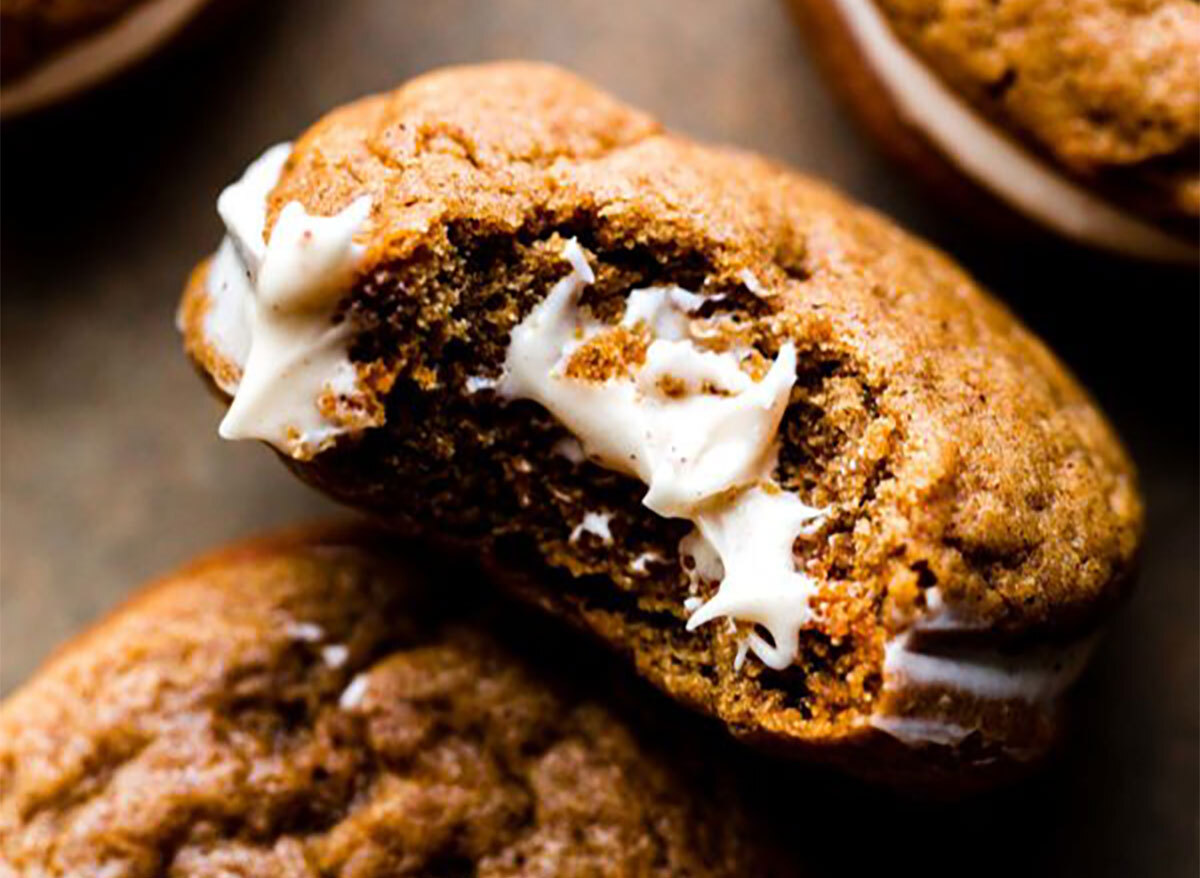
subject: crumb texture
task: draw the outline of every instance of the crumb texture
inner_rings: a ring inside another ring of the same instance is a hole
[[[1200,6],[1191,0],[907,0],[878,0],[900,35],[962,93],[1051,154],[1072,171],[1131,191],[1140,188],[1145,207],[1192,218],[1200,215]]]
[[[449,622],[416,577],[342,536],[255,544],[208,560],[152,587],[59,653],[31,682],[0,706],[0,861],[20,875],[193,876],[745,875],[763,872],[739,814],[708,784],[642,743],[635,730],[587,695],[588,683],[550,679],[469,623]]]

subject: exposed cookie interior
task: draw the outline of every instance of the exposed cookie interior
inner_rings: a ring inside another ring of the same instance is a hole
[[[295,336],[303,341],[351,324],[358,332],[336,334],[335,360],[356,370],[348,390],[344,370],[310,372],[314,358],[275,358],[268,412],[244,434],[269,440],[326,490],[397,522],[477,545],[501,567],[537,584],[535,596],[629,650],[644,672],[677,696],[717,714],[745,735],[828,742],[880,730],[911,744],[957,745],[983,737],[1015,755],[1041,752],[1053,733],[1053,702],[1082,666],[1076,644],[1040,648],[1033,659],[945,641],[972,627],[943,612],[936,578],[928,565],[913,564],[908,584],[857,578],[854,534],[864,526],[863,509],[888,471],[896,424],[879,415],[871,382],[853,363],[780,332],[770,292],[749,272],[724,285],[713,285],[703,256],[660,241],[636,248],[606,249],[583,217],[527,235],[483,237],[468,225],[448,230],[453,249],[369,271],[350,298],[334,288],[293,291],[313,328]],[[257,342],[263,257],[251,255],[231,223],[232,237],[195,281],[183,315],[194,354],[237,403]],[[904,616],[927,619],[919,638],[893,620]],[[339,409],[374,413],[370,422],[337,419]],[[270,175],[259,183],[264,202]]]

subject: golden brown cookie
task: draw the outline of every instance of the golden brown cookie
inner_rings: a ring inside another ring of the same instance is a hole
[[[762,745],[906,784],[945,778],[959,784],[1002,775],[1044,754],[1058,732],[1061,695],[1081,669],[1104,619],[1130,586],[1142,514],[1132,466],[1100,413],[1051,353],[946,257],[823,186],[755,156],[693,143],[558,69],[513,63],[440,71],[331,113],[297,142],[270,149],[219,201],[230,236],[193,275],[179,313],[188,353],[231,403],[221,435],[270,441],[303,479],[387,522],[477,552],[512,590],[599,635],[665,691]]]
[[[792,0],[811,49],[845,102],[882,147],[933,185],[934,190],[960,206],[996,217],[1013,212],[1085,244],[1149,259],[1194,262],[1200,211],[1200,7],[1189,0],[1024,2],[917,0]]]
[[[207,557],[139,592],[108,618],[61,649],[31,681],[0,705],[0,873],[49,876],[201,876],[602,875],[774,875],[714,765],[699,763],[689,740],[666,742],[648,725],[632,724],[596,697],[598,679],[575,680],[566,671],[589,667],[575,652],[511,624],[495,637],[479,626],[479,592],[463,581],[449,591],[389,550],[390,536],[323,529],[252,542]],[[513,621],[489,604],[492,623]],[[508,648],[523,639],[535,640],[536,650]]]

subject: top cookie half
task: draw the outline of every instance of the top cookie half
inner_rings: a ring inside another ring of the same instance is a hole
[[[757,156],[694,143],[566,73],[540,65],[512,63],[440,71],[331,113],[293,145],[272,148],[219,201],[229,234],[215,257],[194,272],[179,315],[190,355],[232,401],[221,434],[270,441],[306,480],[396,523],[479,547],[501,570],[519,572],[539,601],[570,614],[632,654],[642,671],[669,691],[721,716],[735,728],[800,739],[863,735],[883,715],[924,723],[928,705],[951,689],[964,697],[954,734],[995,725],[982,701],[1032,704],[1059,691],[1056,675],[1002,667],[1001,678],[1024,681],[992,698],[971,674],[1085,639],[1129,582],[1142,516],[1132,467],[1104,418],[1054,356],[946,257],[827,188]],[[936,651],[934,666],[910,654]]]

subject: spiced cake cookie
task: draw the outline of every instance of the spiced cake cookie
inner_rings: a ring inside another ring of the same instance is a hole
[[[965,0],[792,0],[812,51],[847,104],[878,142],[960,205],[994,217],[1012,211],[1082,243],[1147,259],[1195,262],[1200,252],[1200,6],[1190,0]]]
[[[511,648],[521,630],[483,631],[468,582],[449,592],[434,585],[432,572],[392,553],[377,534],[322,529],[248,543],[214,554],[144,589],[97,626],[66,645],[24,686],[0,705],[0,873],[34,876],[351,876],[780,875],[716,768],[681,740],[665,743],[596,696],[601,680],[568,678],[563,669],[581,666],[556,643],[557,666],[546,654]]]
[[[1001,775],[1047,752],[1059,729],[1061,695],[1083,667],[1105,617],[1129,587],[1143,516],[1132,466],[1101,414],[1053,355],[946,257],[826,187],[753,155],[691,142],[567,73],[543,65],[508,63],[439,71],[330,113],[294,144],[270,148],[217,202],[229,235],[191,277],[178,315],[188,353],[229,404],[220,435],[269,442],[305,481],[398,527],[476,551],[506,586],[605,639],[660,688],[762,745],[906,784],[937,778],[953,784]]]

